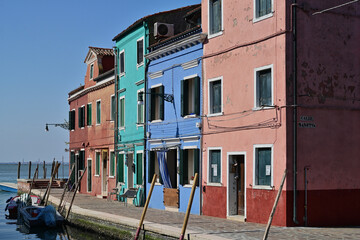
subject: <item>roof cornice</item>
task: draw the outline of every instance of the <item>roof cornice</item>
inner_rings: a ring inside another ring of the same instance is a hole
[[[199,33],[191,35],[190,36],[177,41],[174,38],[174,42],[159,48],[145,55],[145,57],[149,60],[155,60],[168,55],[172,54],[190,47],[204,42],[207,36],[207,34],[202,33]]]

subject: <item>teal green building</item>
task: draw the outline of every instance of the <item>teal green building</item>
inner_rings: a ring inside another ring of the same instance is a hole
[[[117,182],[122,185],[121,192],[122,193],[131,188],[139,189],[137,197],[133,199],[133,203],[138,206],[144,202],[146,189],[144,190],[146,177],[145,167],[146,139],[147,128],[145,124],[145,115],[147,111],[144,107],[149,94],[145,91],[147,83],[146,77],[146,70],[149,63],[144,57],[148,52],[151,45],[182,32],[186,29],[187,24],[183,17],[190,11],[200,5],[193,5],[185,7],[155,14],[144,17],[138,20],[126,29],[113,38],[115,42],[115,73],[116,77],[115,88],[116,107],[117,111],[115,122],[115,146],[117,166]],[[142,99],[145,101],[137,101]]]

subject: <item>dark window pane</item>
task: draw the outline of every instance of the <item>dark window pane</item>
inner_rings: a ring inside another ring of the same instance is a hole
[[[221,31],[222,21],[221,4],[221,0],[214,0],[210,1],[210,34],[213,34]]]
[[[211,83],[211,90],[210,88],[211,94],[211,110],[210,108],[211,113],[220,113],[221,111],[221,97],[222,99],[221,92],[221,81],[219,80]]]
[[[121,53],[120,54],[120,73],[124,73],[125,70],[123,69],[125,68],[124,61],[124,52],[123,52]]]
[[[260,148],[256,150],[256,185],[263,185],[270,186],[271,184],[271,148]]]
[[[272,99],[271,79],[271,69],[267,69],[267,70],[260,71],[258,77],[258,82],[259,88],[258,93],[259,91],[258,102],[259,106],[268,106],[272,104]]]
[[[143,62],[143,40],[141,40],[137,42],[137,64],[139,64]]]
[[[221,151],[219,150],[211,150],[210,153],[210,167],[209,165],[210,173],[210,182],[215,183],[220,183],[221,181],[221,161],[220,163],[221,157]]]

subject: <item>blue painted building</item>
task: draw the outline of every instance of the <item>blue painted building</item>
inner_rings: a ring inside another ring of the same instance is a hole
[[[158,175],[149,206],[153,208],[170,210],[182,212],[186,212],[195,173],[199,173],[199,179],[201,179],[201,126],[202,104],[202,68],[203,42],[205,35],[201,33],[201,27],[197,26],[182,33],[152,46],[149,53],[145,56],[150,62],[147,77],[147,105],[148,113],[146,117],[147,125],[146,170],[148,174],[147,184],[149,189],[154,173]],[[201,214],[201,181],[198,181],[191,211],[192,214]]]

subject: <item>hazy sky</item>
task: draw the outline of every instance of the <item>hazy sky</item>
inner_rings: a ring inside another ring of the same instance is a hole
[[[68,118],[69,105],[67,101],[68,93],[84,82],[86,67],[84,60],[88,51],[88,46],[112,48],[114,44],[111,39],[141,17],[151,14],[184,6],[201,3],[201,0],[138,0],[134,1],[96,0],[63,0],[59,1],[43,0],[0,0],[0,162],[35,161],[41,160],[50,161],[54,158],[61,161],[62,155],[68,162],[68,153],[64,151],[68,147],[69,135],[68,131],[58,127],[49,126],[49,132],[45,132],[45,123],[61,123]]]

